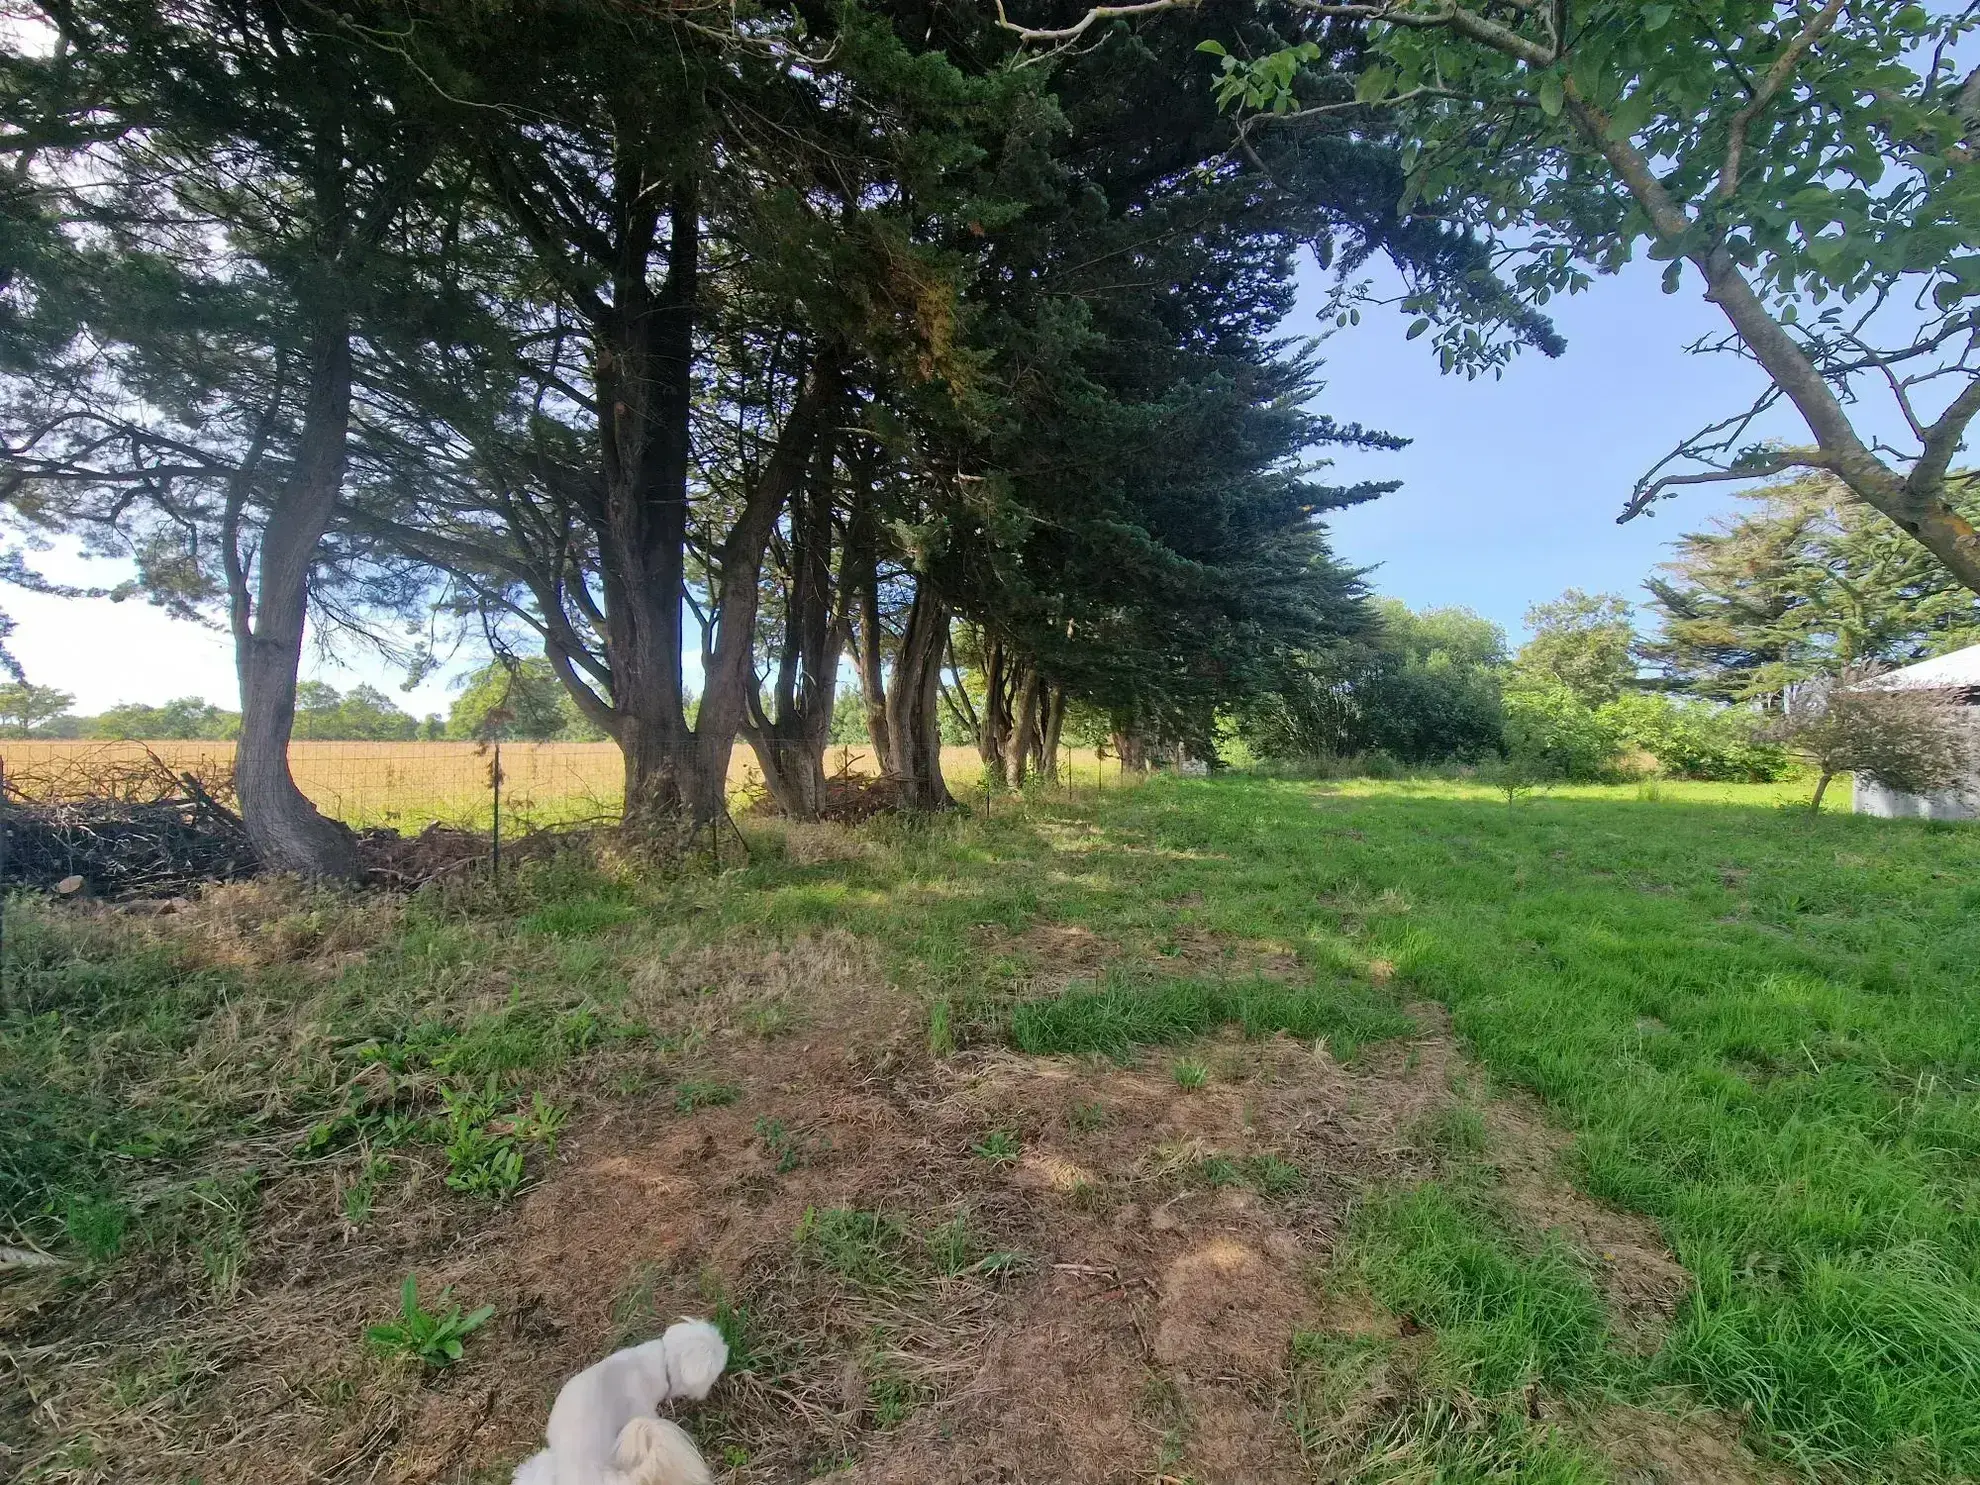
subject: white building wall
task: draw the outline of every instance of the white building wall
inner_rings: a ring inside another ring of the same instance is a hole
[[[1980,779],[1973,780],[1964,790],[1945,791],[1927,795],[1915,795],[1887,787],[1868,775],[1856,774],[1853,778],[1854,812],[1884,818],[1917,818],[1947,820],[1980,820]]]

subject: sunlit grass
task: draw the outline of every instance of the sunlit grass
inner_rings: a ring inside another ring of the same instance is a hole
[[[931,821],[882,818],[855,830],[746,819],[751,864],[718,876],[625,877],[531,867],[494,896],[423,900],[390,913],[319,893],[269,919],[226,961],[172,919],[123,924],[28,906],[9,924],[10,996],[0,1030],[0,1184],[8,1219],[64,1252],[102,1261],[178,1221],[157,1193],[226,1149],[332,1117],[364,1058],[396,1059],[425,1076],[540,1076],[631,1029],[623,1007],[634,977],[706,947],[847,936],[891,985],[926,1002],[935,1053],[996,1041],[1041,1053],[1127,1054],[1225,1028],[1325,1039],[1344,1058],[1359,1045],[1412,1034],[1411,1001],[1436,1000],[1495,1082],[1532,1089],[1574,1137],[1575,1178],[1595,1197],[1652,1215],[1697,1284],[1649,1375],[1743,1416],[1768,1449],[1846,1475],[1925,1479],[1980,1474],[1980,827],[1806,813],[1800,786],[1633,785],[1555,790],[1517,800],[1467,782],[1321,783],[1230,777],[971,799],[968,812]],[[1584,1377],[1594,1323],[1574,1270],[1537,1235],[1464,1226],[1421,1194],[1363,1218],[1368,1286],[1456,1339],[1476,1376]],[[1448,1435],[1486,1461],[1517,1445],[1477,1431]],[[491,1011],[484,987],[500,975],[514,1003]],[[261,954],[271,934],[293,936],[294,953]],[[1464,1159],[1477,1130],[1443,1141]]]

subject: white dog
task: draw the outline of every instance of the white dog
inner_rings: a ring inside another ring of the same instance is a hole
[[[719,1330],[705,1321],[683,1321],[668,1328],[659,1339],[617,1352],[571,1378],[560,1391],[547,1422],[547,1448],[517,1467],[512,1485],[709,1485],[711,1475],[692,1438],[677,1425],[654,1415],[662,1400],[705,1398],[726,1365],[729,1352]]]

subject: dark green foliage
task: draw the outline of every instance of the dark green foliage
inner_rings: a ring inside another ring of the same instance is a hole
[[[1395,600],[1376,600],[1377,629],[1360,641],[1309,654],[1288,675],[1279,691],[1242,712],[1245,734],[1265,756],[1279,758],[1347,757],[1376,752],[1407,763],[1484,759],[1500,751],[1504,724],[1500,672],[1506,657],[1504,634],[1497,626],[1463,609],[1437,609],[1414,613]]]

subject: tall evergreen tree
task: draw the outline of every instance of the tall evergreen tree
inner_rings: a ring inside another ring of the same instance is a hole
[[[1906,663],[1980,641],[1980,599],[1883,515],[1850,499],[1830,479],[1807,478],[1766,487],[1743,497],[1746,510],[1678,539],[1676,556],[1647,583],[1662,629],[1641,651],[1674,684],[1695,694],[1725,701],[1773,700],[1797,680],[1866,662]],[[1955,482],[1952,503],[1970,519],[1980,519],[1980,489],[1970,477]]]

